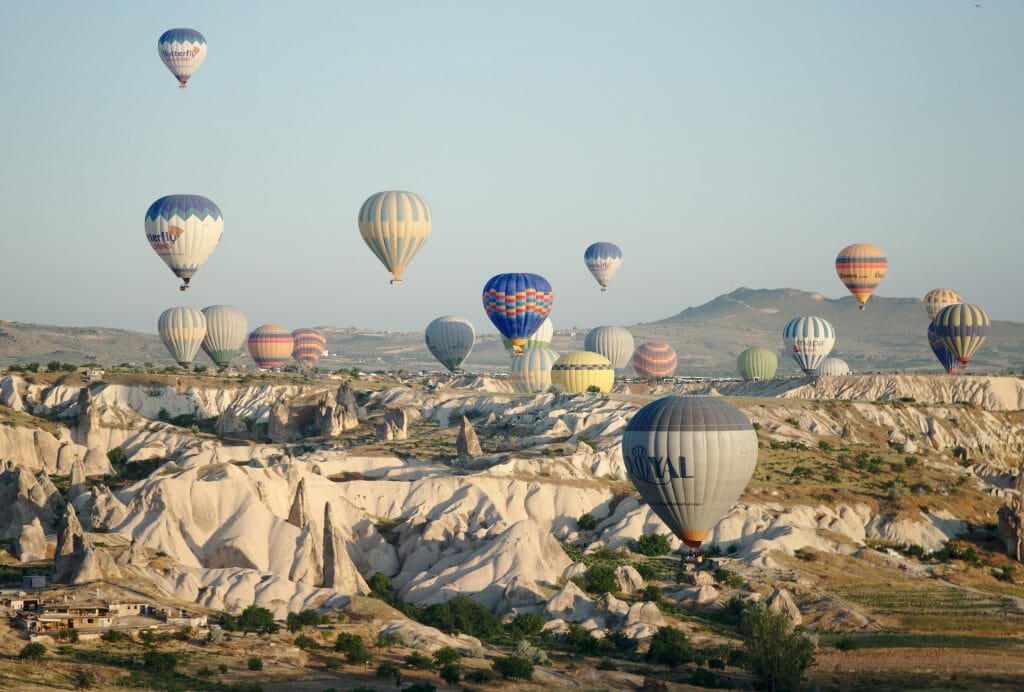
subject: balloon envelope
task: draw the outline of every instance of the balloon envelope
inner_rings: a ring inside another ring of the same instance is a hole
[[[364,241],[375,255],[393,276],[391,284],[402,284],[401,277],[407,266],[428,240],[432,230],[432,217],[429,205],[413,192],[392,190],[379,192],[371,196],[363,203],[358,215],[358,227]]]
[[[778,366],[778,358],[774,351],[764,347],[759,346],[746,349],[739,356],[737,360],[737,368],[742,378],[747,381],[770,379],[774,377]]]
[[[641,408],[629,422],[622,438],[622,453],[629,477],[641,496],[673,532],[691,548],[698,548],[708,537],[713,527],[738,500],[753,474],[757,458],[758,440],[750,420],[738,408],[718,397],[700,396],[674,396],[660,399]]]
[[[475,343],[475,330],[472,324],[466,318],[455,316],[444,316],[435,319],[427,327],[425,331],[425,341],[429,351],[448,370],[453,373],[461,371],[461,365],[468,357]]]
[[[579,393],[588,391],[592,387],[596,387],[598,391],[606,393],[610,391],[614,383],[614,370],[609,360],[598,354],[587,351],[577,351],[561,356],[551,367],[551,384],[561,386],[567,393]]]
[[[322,356],[326,347],[327,342],[326,337],[322,331],[312,328],[303,328],[292,331],[293,347],[291,355],[296,361],[309,368],[313,368]]]
[[[551,286],[545,278],[531,273],[508,273],[494,276],[485,285],[483,291],[483,306],[486,314],[500,333],[511,341],[514,354],[520,354],[528,339],[536,332],[550,312],[553,300],[553,294]]]
[[[658,379],[670,377],[675,373],[678,363],[676,352],[669,344],[662,342],[648,342],[638,346],[633,355],[632,362],[634,369],[640,377],[647,379]]]
[[[840,279],[863,309],[875,289],[885,277],[888,265],[887,259],[883,251],[878,247],[865,243],[860,243],[848,246],[840,251],[835,260],[836,271]]]
[[[248,332],[248,324],[245,315],[237,308],[227,305],[214,305],[203,309],[203,313],[206,319],[207,331],[202,343],[202,348],[215,364],[222,368],[229,366],[246,339]]]
[[[197,195],[168,195],[157,200],[147,209],[144,225],[146,237],[152,248],[178,278],[183,280],[182,291],[188,290],[191,279],[220,242],[224,227],[222,214],[216,204],[204,197]]]
[[[615,326],[602,326],[592,329],[586,336],[584,345],[585,350],[597,353],[605,357],[611,362],[614,369],[619,370],[626,368],[629,364],[635,348],[635,342],[631,333],[626,328]]]
[[[851,370],[845,361],[836,357],[829,357],[824,359],[817,369],[817,376],[841,376],[850,374]]]
[[[205,59],[207,51],[207,43],[205,37],[198,31],[186,28],[177,28],[165,31],[158,39],[158,53],[163,63],[179,82],[179,87],[184,89],[191,75],[196,71]]]
[[[975,305],[965,304],[958,304],[945,307],[937,314],[933,323],[935,333],[961,364],[966,365],[984,342],[990,323],[989,317],[983,309]]]
[[[948,306],[963,303],[963,299],[959,293],[951,289],[945,288],[932,289],[925,295],[924,300],[925,307],[929,320],[933,320],[939,311]]]
[[[189,369],[195,357],[206,334],[206,321],[202,311],[192,307],[185,306],[171,308],[162,312],[158,319],[158,333],[171,355],[182,368]]]
[[[547,317],[538,328],[526,341],[522,347],[523,351],[535,348],[549,348],[553,339],[554,329],[550,317]],[[515,355],[514,348],[512,341],[506,337],[502,337],[501,340],[506,351],[511,355]]]
[[[608,283],[618,270],[622,262],[622,253],[618,246],[609,242],[597,242],[587,247],[584,256],[585,263],[588,269],[600,285],[602,291],[606,291]]]
[[[291,355],[294,344],[292,335],[283,327],[273,324],[267,324],[256,328],[250,334],[247,340],[247,347],[253,359],[260,368],[275,368],[284,366]]]
[[[511,366],[510,381],[515,391],[525,393],[542,393],[547,391],[552,383],[552,367],[561,355],[549,348],[530,348],[524,350],[521,356],[513,359]]]
[[[955,355],[949,351],[942,339],[938,336],[935,330],[935,324],[933,320],[929,325],[927,333],[928,342],[935,356],[948,374],[955,374],[957,370],[958,361]]]
[[[783,330],[784,346],[805,374],[812,375],[821,363],[829,354],[835,345],[836,335],[835,331],[831,324],[823,318],[815,316],[799,316],[789,321]]]

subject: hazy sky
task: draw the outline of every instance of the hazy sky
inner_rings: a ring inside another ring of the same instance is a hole
[[[834,274],[834,254],[847,243],[872,242],[887,250],[891,268],[880,294],[915,297],[936,286],[953,287],[1000,319],[1024,319],[1017,288],[1024,240],[1024,88],[1024,1],[974,0],[753,2],[199,2],[6,2],[0,5],[0,100],[0,318],[47,323],[128,327],[154,332],[157,314],[169,305],[234,303],[257,323],[418,329],[440,314],[461,314],[490,331],[479,297],[484,282],[499,271],[534,271],[555,286],[555,326],[635,323],[668,316],[738,287],[797,287],[839,297],[846,292]],[[145,241],[142,216],[154,198],[173,193],[200,193],[216,201],[226,217],[224,239],[186,293]],[[434,212],[434,233],[397,288],[361,240],[356,225],[357,208],[370,193],[393,188],[417,191]],[[183,93],[157,56],[156,40],[165,28],[198,28],[209,40],[208,57]],[[626,260],[604,295],[582,264],[583,249],[595,239],[619,243]]]

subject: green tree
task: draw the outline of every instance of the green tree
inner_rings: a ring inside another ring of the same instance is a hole
[[[108,451],[107,456],[109,461],[116,471],[127,461],[126,454],[121,447],[116,447]]]
[[[540,633],[544,627],[545,621],[543,617],[537,613],[528,612],[518,614],[512,621],[510,625],[510,629],[513,636],[519,638],[525,638],[533,636]]]
[[[74,678],[75,688],[78,689],[86,689],[91,687],[95,684],[96,680],[95,674],[92,671],[84,669],[80,669],[75,672]]]
[[[47,652],[46,647],[42,644],[37,642],[33,642],[25,645],[20,651],[17,658],[24,660],[40,660],[44,658]]]
[[[271,611],[263,607],[254,604],[247,607],[239,617],[237,623],[238,629],[246,633],[253,632],[273,634],[279,630],[279,626],[275,621]]]
[[[578,518],[577,521],[578,528],[582,531],[591,531],[595,529],[597,524],[597,520],[591,513],[585,513]]]
[[[594,655],[599,651],[600,643],[591,633],[576,624],[570,624],[568,630],[563,637],[566,645],[585,655]]]
[[[437,666],[442,667],[451,663],[460,663],[462,656],[454,647],[445,646],[440,648],[434,652],[433,657]]]
[[[659,534],[645,534],[637,540],[634,548],[636,552],[650,557],[665,555],[669,553],[671,549],[671,544],[666,536]]]
[[[62,365],[60,361],[51,361],[47,363],[46,368],[47,372],[53,373],[61,370],[61,365]]]
[[[173,673],[178,663],[178,657],[175,653],[159,651],[151,649],[144,652],[143,657],[143,667],[148,673],[159,675],[167,675]]]
[[[441,679],[450,685],[457,685],[460,681],[462,676],[461,671],[461,666],[457,663],[448,663],[442,667],[439,673]]]
[[[605,635],[601,640],[601,645],[603,649],[615,652],[621,654],[631,654],[637,647],[637,641],[627,635],[623,629],[610,629],[605,631]]]
[[[389,600],[391,596],[392,584],[391,579],[383,573],[377,572],[368,579],[367,584],[371,590],[371,595],[382,600]]]
[[[431,657],[419,652],[414,652],[405,658],[406,664],[415,669],[430,670],[435,666],[434,661]]]
[[[466,596],[460,595],[447,601],[429,606],[423,613],[421,620],[423,623],[449,633],[462,633],[485,639],[491,639],[502,633],[502,621],[483,605]]]
[[[492,667],[494,671],[506,679],[519,679],[532,680],[534,669],[533,663],[528,658],[513,656],[507,656],[493,660]]]
[[[586,590],[595,593],[602,593],[613,592],[617,590],[618,584],[613,566],[602,564],[595,564],[588,570],[586,578]]]
[[[681,629],[667,627],[660,627],[652,638],[646,656],[647,660],[672,666],[678,666],[693,660],[692,647],[685,634]]]
[[[312,638],[305,635],[299,635],[294,642],[295,646],[304,650],[311,650],[319,648],[319,643]]]
[[[364,639],[359,635],[348,633],[340,633],[337,638],[334,647],[335,651],[343,652],[348,662],[354,664],[359,664],[367,662],[373,657],[367,646]]]
[[[742,617],[740,630],[744,643],[747,666],[753,674],[753,682],[756,688],[778,692],[798,689],[801,678],[814,661],[814,644],[803,632],[796,629],[785,614],[774,612],[764,604],[752,603],[746,609]]]
[[[376,676],[380,678],[394,678],[400,669],[398,667],[392,660],[384,660],[376,667]]]
[[[40,365],[38,362],[32,362],[25,365],[25,369],[30,372],[35,373],[39,371]]]
[[[307,609],[296,613],[289,612],[286,618],[286,627],[288,631],[294,633],[308,626],[318,626],[327,622],[327,617],[320,615],[318,611],[311,609]]]

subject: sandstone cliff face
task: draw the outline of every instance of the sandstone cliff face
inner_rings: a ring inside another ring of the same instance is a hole
[[[998,510],[998,535],[1005,544],[1008,555],[1020,562],[1024,562],[1024,465],[1016,480],[1015,495],[1011,495],[1004,506]]]

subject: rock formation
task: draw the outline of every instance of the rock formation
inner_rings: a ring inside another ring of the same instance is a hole
[[[629,565],[623,565],[615,568],[615,576],[620,592],[629,595],[635,594],[641,591],[646,585],[644,579],[635,568]]]
[[[37,516],[29,523],[23,525],[14,545],[14,555],[22,562],[33,562],[46,560],[47,543],[42,525]]]
[[[467,417],[463,415],[456,443],[456,449],[459,459],[471,459],[482,455],[483,453],[477,434],[472,424]]]
[[[292,417],[290,408],[282,397],[272,407],[269,414],[267,436],[271,442],[280,443],[294,441],[302,437],[301,432]]]
[[[998,510],[998,533],[1000,540],[1004,542],[1009,556],[1020,562],[1024,562],[1024,467],[1023,465],[1016,481],[1016,495],[1008,498],[1007,503]]]
[[[383,422],[377,427],[376,436],[379,441],[403,440],[407,439],[408,434],[409,414],[405,409],[400,408],[385,409]]]
[[[366,595],[370,593],[370,589],[351,561],[346,548],[346,541],[335,528],[330,501],[324,507],[323,546],[323,574],[322,583],[324,588],[328,588],[347,595]]]
[[[796,625],[802,624],[803,620],[802,614],[795,604],[789,591],[780,587],[774,591],[768,601],[769,606],[773,611],[784,614]]]
[[[13,468],[0,473],[0,537],[13,538],[20,534],[22,526],[38,519],[45,531],[55,526],[63,508],[63,498],[45,473],[41,473],[35,476],[24,468]]]
[[[73,505],[68,503],[61,518],[57,534],[57,541],[54,559],[53,581],[59,583],[70,583],[78,571],[86,553],[87,541]]]
[[[24,404],[19,392],[19,390],[24,384],[24,380],[12,374],[0,379],[0,404],[19,412],[24,410]]]
[[[238,414],[234,408],[230,407],[223,411],[217,419],[214,428],[215,432],[221,436],[236,436],[245,435],[250,431],[245,422]]]

